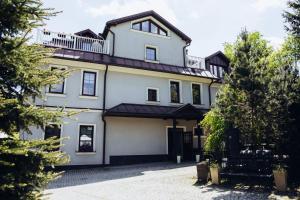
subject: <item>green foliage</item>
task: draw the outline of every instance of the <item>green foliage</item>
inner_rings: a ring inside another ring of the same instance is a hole
[[[214,159],[218,159],[224,150],[224,144],[223,146],[224,139],[224,135],[226,128],[226,126],[225,121],[220,114],[217,109],[213,109],[207,113],[204,118],[201,122],[201,126],[205,129],[205,131],[209,133],[204,147],[205,151],[213,155]]]
[[[41,195],[42,189],[46,187],[47,183],[60,174],[45,170],[45,166],[52,166],[66,163],[68,158],[64,153],[54,150],[58,148],[59,140],[52,138],[45,140],[37,140],[25,141],[20,138],[20,132],[25,132],[30,133],[30,127],[37,127],[43,129],[44,125],[50,121],[60,123],[62,117],[65,117],[73,113],[67,113],[60,109],[50,111],[42,107],[36,107],[33,102],[36,97],[42,98],[41,90],[48,85],[56,83],[68,75],[68,72],[52,71],[47,68],[46,58],[51,55],[51,50],[37,45],[31,45],[27,44],[28,39],[27,34],[43,24],[43,20],[56,14],[49,9],[42,8],[42,1],[38,0],[2,0],[0,3],[0,108],[0,132],[6,134],[8,138],[0,139],[0,199],[40,199]]]
[[[266,77],[267,71],[267,67],[269,63],[268,57],[272,52],[272,48],[269,46],[267,41],[263,39],[260,33],[256,32],[250,33],[244,29],[237,39],[235,43],[225,45],[225,52],[230,60],[232,70],[230,76],[227,76],[225,80],[226,86],[219,93],[216,105],[225,119],[233,123],[235,127],[239,129],[242,133],[242,138],[244,142],[259,143],[265,138],[265,133],[269,130],[265,104],[266,95],[265,93],[269,79],[268,74]]]

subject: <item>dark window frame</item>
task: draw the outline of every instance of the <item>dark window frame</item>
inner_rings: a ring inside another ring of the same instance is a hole
[[[169,87],[170,89],[170,102],[172,103],[181,103],[181,83],[180,81],[170,80],[169,84],[170,83]],[[177,101],[173,101],[172,98],[172,83],[177,83],[178,85],[178,89],[177,93],[178,95],[177,94],[178,98],[178,102]]]
[[[159,93],[158,88],[147,88],[147,101],[152,102],[159,102]],[[156,92],[156,100],[150,100],[149,97],[149,90],[152,90]]]
[[[49,85],[48,92],[48,93],[57,94],[64,94],[65,90],[64,86],[65,88],[65,79],[63,79],[62,82],[62,91],[60,92],[55,91],[51,91],[51,85]],[[52,70],[60,69],[60,68],[55,67],[51,67],[51,71]],[[62,67],[61,70],[66,70],[63,68]],[[55,85],[54,83],[53,85]]]
[[[159,35],[164,36],[168,36],[168,31],[163,28],[156,23],[149,19],[145,20],[133,23],[132,24],[131,28],[134,30],[142,31],[142,32],[146,32]],[[142,29],[142,23],[148,21],[148,31],[143,31]],[[151,24],[155,25],[156,26],[158,30],[157,33],[153,33],[151,29]],[[139,24],[139,29],[136,29],[132,27],[135,25],[138,24]],[[164,34],[165,32],[165,35],[160,33],[162,31]]]
[[[201,105],[202,103],[202,98],[201,100],[202,93],[201,84],[196,83],[192,83],[191,88],[192,86],[192,103],[195,105]],[[193,88],[194,84],[195,86],[199,86],[199,102],[194,102],[194,86]]]
[[[91,71],[83,71],[82,76],[82,88],[81,95],[84,96],[96,96],[96,92],[97,76],[97,72]],[[84,86],[85,74],[87,73],[96,75],[95,76],[95,78],[93,90],[94,91],[93,93],[95,94],[90,95],[92,94],[85,94],[84,91]]]
[[[151,61],[158,61],[157,56],[157,48],[149,46],[146,46],[145,52],[146,50],[145,55],[146,53],[146,58],[144,59]],[[154,56],[154,60],[150,59],[147,58],[147,51],[148,49],[153,50],[154,50],[154,54],[155,52]]]
[[[95,129],[95,125],[90,125],[80,124],[79,126],[78,145],[78,152],[82,153],[86,153],[95,152],[94,147],[94,143]],[[92,127],[93,131],[92,129],[91,145],[91,150],[89,151],[83,151],[82,148],[80,144],[81,140],[81,127]]]

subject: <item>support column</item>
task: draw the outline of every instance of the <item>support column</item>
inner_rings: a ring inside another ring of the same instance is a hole
[[[197,134],[198,138],[197,136],[197,141],[198,145],[196,146],[198,146],[197,150],[197,154],[199,154],[201,159],[203,158],[202,154],[201,143],[201,139],[202,131],[200,127],[200,121],[201,120],[197,119],[197,126],[196,130]]]

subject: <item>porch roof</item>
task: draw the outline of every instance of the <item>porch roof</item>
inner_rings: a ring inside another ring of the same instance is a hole
[[[207,112],[209,110],[207,109],[203,109],[197,108],[194,106],[190,104],[186,104],[178,107],[174,106],[166,106],[154,105],[134,104],[122,103],[118,105],[107,110],[104,114],[104,116],[128,117],[148,118],[152,118],[173,119],[173,118],[180,119],[194,120],[199,119],[200,121],[203,117],[203,114]]]

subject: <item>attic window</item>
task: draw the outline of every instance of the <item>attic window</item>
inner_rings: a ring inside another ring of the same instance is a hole
[[[143,21],[135,23],[132,24],[132,29],[141,31],[145,32],[149,32],[154,34],[158,34],[163,36],[167,36],[167,31],[152,21],[150,20],[146,20],[144,21]]]

